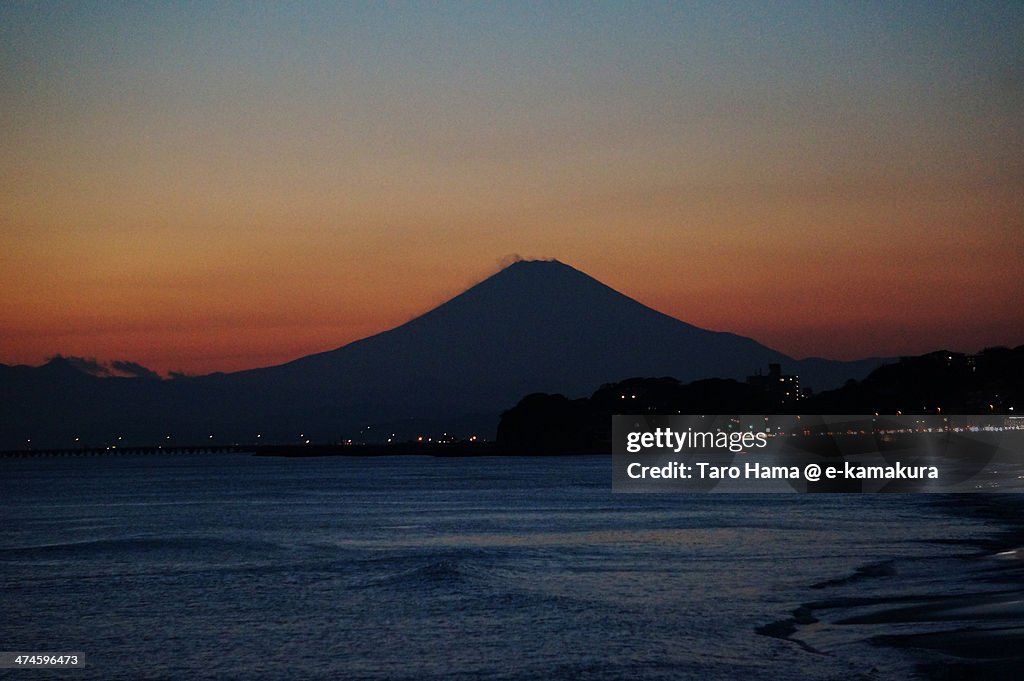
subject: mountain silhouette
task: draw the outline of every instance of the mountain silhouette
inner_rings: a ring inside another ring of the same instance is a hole
[[[499,414],[528,393],[551,392],[577,397],[588,395],[602,384],[637,376],[672,376],[684,382],[705,377],[743,378],[775,362],[817,389],[832,388],[851,378],[861,378],[881,363],[877,359],[847,362],[813,359],[797,361],[743,336],[698,328],[646,306],[559,261],[518,261],[432,310],[400,326],[332,350],[275,366],[232,373],[163,381],[88,376],[57,360],[38,368],[0,366],[0,412],[6,425],[0,426],[1,446],[12,447],[34,435],[67,440],[86,432],[91,440],[108,440],[115,435],[148,442],[171,435],[176,441],[209,439],[251,442],[258,432],[262,441],[335,440],[345,437],[370,441],[439,429],[492,436]]]

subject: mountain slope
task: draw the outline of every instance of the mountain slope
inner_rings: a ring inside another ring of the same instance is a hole
[[[415,389],[420,386],[432,393],[431,401],[451,402],[454,395],[441,388],[458,392],[457,402],[483,403],[487,408],[502,408],[525,391],[562,391],[573,394],[589,393],[600,383],[631,376],[672,374],[683,380],[715,375],[741,377],[772,361],[787,361],[785,356],[741,336],[703,330],[648,308],[568,266],[555,261],[525,261],[514,264],[435,309],[395,329],[331,351],[272,368],[246,373],[307,384],[319,376],[362,385],[370,391],[401,403],[421,404]]]

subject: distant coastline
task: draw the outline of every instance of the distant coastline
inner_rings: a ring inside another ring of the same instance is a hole
[[[407,456],[461,457],[468,456],[493,456],[507,454],[497,443],[490,441],[457,441],[453,442],[407,442],[376,444],[305,444],[239,445],[150,446],[51,448],[8,450],[0,451],[0,457],[8,458],[29,457],[157,456],[203,456],[233,454],[248,454],[256,456],[293,458],[339,456],[352,457]]]

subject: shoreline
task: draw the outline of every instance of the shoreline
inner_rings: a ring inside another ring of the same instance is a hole
[[[873,647],[897,651],[908,657],[917,678],[929,681],[980,679],[987,681],[1007,681],[1018,679],[1024,666],[1024,500],[1012,494],[948,495],[933,500],[939,513],[971,516],[996,525],[991,532],[977,538],[949,540],[947,545],[965,550],[951,557],[961,562],[970,587],[965,593],[929,593],[925,584],[908,592],[877,596],[826,595],[831,590],[862,581],[894,577],[899,569],[899,558],[862,565],[846,576],[813,584],[807,588],[825,592],[825,597],[801,603],[785,618],[757,627],[754,633],[792,642],[812,654],[830,655],[828,650],[813,645],[815,628],[826,627],[838,632],[847,628],[856,640]]]
[[[169,456],[240,454],[262,457],[298,458],[343,457],[429,456],[434,457],[523,457],[611,456],[610,451],[570,451],[523,455],[520,450],[511,449],[493,441],[457,441],[453,442],[409,442],[374,444],[320,444],[224,445],[152,446],[90,447],[48,449],[0,450],[0,458],[61,457],[122,456],[132,455]]]

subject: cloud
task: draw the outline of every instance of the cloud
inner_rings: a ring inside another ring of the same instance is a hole
[[[544,257],[524,256],[518,253],[511,253],[503,256],[498,260],[499,270],[504,269],[514,264],[521,262],[558,262],[557,258],[553,257]]]
[[[63,356],[58,354],[49,359],[64,361],[73,368],[85,374],[96,377],[103,378],[117,377],[161,380],[161,376],[156,372],[138,363],[127,360],[116,360],[109,363],[101,362],[95,358],[91,358],[71,356]]]
[[[72,356],[63,356],[59,354],[50,359],[63,360],[77,370],[89,375],[97,377],[106,377],[111,375],[110,369],[106,366],[94,358],[88,358]]]
[[[500,258],[498,262],[499,269],[504,269],[513,264],[523,261],[525,259],[520,254],[516,253],[507,254]]]
[[[133,378],[151,379],[160,380],[160,375],[154,371],[138,363],[126,360],[116,360],[110,363],[110,367],[113,371],[120,375]]]

